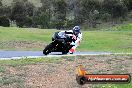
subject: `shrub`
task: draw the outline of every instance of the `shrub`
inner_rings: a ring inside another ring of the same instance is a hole
[[[9,27],[10,26],[10,22],[8,18],[5,16],[0,16],[0,26]]]

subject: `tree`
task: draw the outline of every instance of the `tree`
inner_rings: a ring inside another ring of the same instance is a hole
[[[34,15],[34,11],[35,7],[31,2],[27,1],[26,3],[25,1],[25,5],[26,9],[25,7],[26,11],[26,15],[30,17],[32,17]]]
[[[18,1],[14,0],[14,2],[12,4],[12,10],[11,19],[12,21],[16,21],[17,26],[22,27],[24,26],[24,21],[26,17],[26,14],[25,13],[26,9],[24,5],[24,2],[22,1]]]
[[[32,27],[33,23],[33,21],[32,17],[27,16],[25,19],[24,24],[25,27]]]
[[[11,10],[9,6],[5,6],[2,4],[2,0],[0,0],[0,26],[9,27],[10,26],[9,15],[10,17],[10,12]]]
[[[0,26],[9,27],[10,25],[9,19],[5,16],[0,16]]]
[[[46,12],[41,12],[41,14],[39,16],[39,23],[41,26],[41,28],[50,28],[49,25],[49,14]]]
[[[26,0],[19,0],[21,1],[17,0],[14,0],[13,4],[12,2],[12,10],[11,19],[12,21],[16,21],[17,26],[22,27],[26,26],[27,28],[27,26],[30,27],[31,27],[32,20],[33,15],[33,11],[35,7],[34,5]],[[29,23],[30,21],[31,23]]]
[[[11,6],[0,6],[0,14],[1,16],[5,16],[9,18],[11,14]]]
[[[56,27],[57,29],[61,29],[64,28],[65,23],[66,19],[67,3],[66,5],[66,2],[63,0],[57,0],[54,4],[54,9],[55,7],[54,11],[56,20]]]
[[[103,5],[103,7],[104,11],[105,11],[111,14],[112,16],[112,18],[116,18],[123,17],[124,18],[127,13],[127,8],[123,3],[118,0],[104,0]]]
[[[74,17],[75,17],[74,20],[76,25],[81,24],[83,21],[81,11],[82,10],[81,5],[81,0],[75,0],[73,1],[74,9],[73,7]]]
[[[24,26],[29,27],[35,26],[34,25],[33,19],[35,12],[36,11],[34,11],[36,7],[33,5],[34,4],[28,1],[25,1],[25,5],[26,9],[25,7],[26,12],[25,10],[26,17],[24,22],[25,22]]]
[[[2,6],[2,0],[0,0],[0,6]]]
[[[127,7],[130,12],[132,9],[132,0],[123,0],[124,3]]]
[[[82,23],[80,24],[85,23],[89,25],[89,26],[96,27],[97,22],[97,18],[99,15],[100,10],[101,6],[99,1],[97,0],[81,0],[83,1],[78,1],[79,5],[78,4],[79,10],[77,17],[76,18],[78,22],[79,20],[79,23]]]
[[[51,28],[50,24],[51,20],[51,17],[53,13],[52,12],[52,0],[41,0],[42,6],[38,8],[35,8],[34,12],[33,21],[34,26],[40,25],[38,26],[41,28]]]

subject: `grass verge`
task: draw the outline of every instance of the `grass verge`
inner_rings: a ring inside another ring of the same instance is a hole
[[[35,75],[37,76],[35,80],[38,81],[39,81],[38,77],[46,79],[45,78],[46,73],[49,78],[49,75],[57,74],[58,75],[59,73],[64,75],[67,77],[67,75],[71,76],[71,79],[74,79],[73,75],[75,75],[74,66],[75,62],[73,61],[75,60],[73,56],[71,57],[65,57],[57,58],[59,57],[53,58],[28,58],[17,60],[1,60],[0,63],[0,67],[2,67],[1,69],[5,69],[1,71],[0,74],[2,73],[1,77],[0,78],[0,87],[4,87],[3,88],[7,86],[9,87],[11,86],[12,88],[16,87],[21,88],[27,88],[28,84],[25,86],[24,85],[26,78],[31,79],[35,77]],[[96,73],[96,71],[101,74],[102,72],[106,73],[108,72],[112,72],[112,73],[116,70],[118,70],[122,72],[120,73],[124,73],[122,71],[127,72],[126,71],[126,70],[128,71],[130,72],[131,60],[132,60],[131,55],[102,55],[96,56],[92,55],[94,56],[78,56],[76,57],[78,65],[79,64],[84,64],[88,69],[90,73]],[[129,84],[94,84],[90,86],[93,88],[131,88],[132,86],[132,82]],[[76,80],[71,80],[70,82],[72,86],[77,85]],[[88,84],[87,84],[83,86],[87,86],[86,88],[90,85]],[[29,76],[32,74],[35,73],[33,76]],[[4,67],[8,67],[8,69],[4,70],[6,69]],[[64,79],[66,80],[62,80],[67,82],[68,80]],[[32,83],[33,80],[29,81]],[[121,69],[124,68],[125,70],[123,70]],[[65,73],[62,71],[66,71]],[[127,68],[128,68],[130,69],[128,70]],[[7,71],[11,70],[10,71],[10,72]],[[29,75],[28,75],[26,74],[31,74]],[[58,79],[57,83],[59,81]],[[46,64],[49,63],[51,64]],[[50,71],[49,73],[47,72]],[[100,67],[101,65],[101,69]],[[62,75],[61,76],[62,79]],[[31,86],[33,86],[32,84]],[[37,84],[36,86],[38,86]],[[127,65],[129,66],[126,66]],[[57,71],[58,70],[60,71]],[[30,70],[30,73],[29,72]],[[53,74],[52,73],[53,71]],[[53,83],[53,80],[52,81]],[[72,82],[74,83],[71,83]],[[73,84],[75,85],[72,85]]]
[[[4,67],[0,66],[0,73],[4,73],[6,70]]]
[[[128,25],[121,26],[117,26],[112,29],[117,31],[82,31],[83,35],[83,39],[80,46],[77,49],[77,50],[82,51],[96,51],[113,52],[132,52],[132,34],[131,27],[132,29],[132,24],[128,24]],[[4,27],[0,27],[0,50],[41,50],[45,47],[44,45],[50,44],[52,35],[55,31],[59,31],[58,30],[44,29],[24,28],[18,28],[12,27],[8,28]]]
[[[15,67],[18,66],[22,66],[31,64],[42,63],[59,63],[60,59],[61,58],[23,58],[25,59],[13,60],[0,60],[0,65],[6,65]],[[2,67],[1,69],[0,67],[1,71],[3,71]]]
[[[94,84],[93,88],[132,88],[132,82],[131,82],[127,84],[101,84],[99,85],[100,84],[96,85]]]

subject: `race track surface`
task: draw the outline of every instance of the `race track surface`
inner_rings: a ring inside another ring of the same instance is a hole
[[[0,51],[0,59],[9,59],[9,58],[13,59],[17,59],[18,57],[18,59],[24,57],[32,57],[30,58],[39,57],[55,57],[64,56],[63,54],[62,56],[61,52],[57,52],[51,53],[48,55],[47,56],[43,55],[42,51]],[[75,52],[75,53],[71,55],[101,55],[108,54],[113,54],[109,52]],[[66,56],[70,56],[71,54],[67,54]]]

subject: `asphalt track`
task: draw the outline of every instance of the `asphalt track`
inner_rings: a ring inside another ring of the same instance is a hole
[[[69,56],[84,55],[102,55],[111,54],[113,53],[107,52],[76,52],[73,54],[62,55],[61,52],[57,52],[51,53],[50,54],[46,56],[47,55],[43,55],[42,51],[0,51],[0,60],[7,59],[15,59],[26,58],[24,57],[28,58],[32,58],[43,57],[54,57]]]

